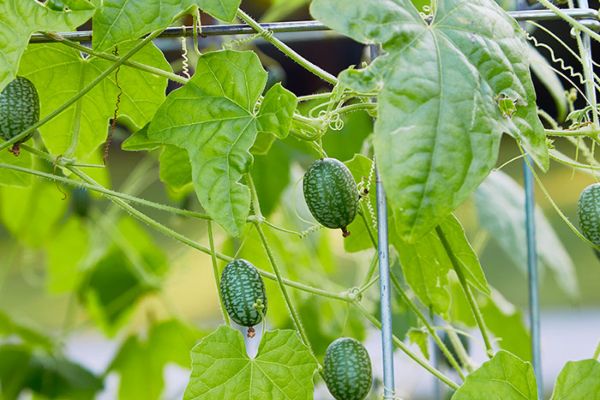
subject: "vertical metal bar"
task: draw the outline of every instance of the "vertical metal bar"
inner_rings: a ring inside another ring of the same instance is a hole
[[[392,318],[390,288],[390,277],[388,241],[387,207],[385,193],[378,170],[376,170],[376,183],[378,226],[378,247],[380,278],[380,301],[381,305],[382,337],[382,346],[384,377],[384,399],[391,400],[394,398],[394,389],[395,387],[394,380],[393,347],[392,336]]]
[[[540,319],[539,292],[539,283],[538,274],[535,217],[535,207],[534,192],[533,175],[527,163],[524,161],[523,170],[524,174],[525,196],[526,229],[527,245],[528,288],[529,292],[529,314],[531,334],[533,365],[536,376],[538,391],[538,399],[543,399],[543,386],[541,356]],[[529,165],[534,165],[531,157],[527,156],[529,160]]]
[[[386,197],[383,185],[377,167],[375,171],[376,177],[376,187],[377,209],[378,250],[380,281],[380,309],[382,327],[381,332],[382,347],[384,392],[384,400],[393,400],[395,396],[394,369],[393,353],[392,326],[391,290],[390,283],[389,249],[388,240],[388,214]],[[375,45],[371,45],[369,49],[371,61],[375,59],[379,53],[379,47]]]
[[[592,48],[591,39],[588,34],[582,33],[582,38],[583,46],[585,54],[581,54],[582,60],[586,65],[585,68],[586,68],[593,73],[594,69],[592,53]],[[596,92],[593,83],[594,81],[593,74],[589,74],[592,76],[585,76],[586,80],[592,80],[585,83],[586,96],[589,101],[591,107],[596,107],[597,101]],[[583,9],[588,9],[589,5],[588,0],[578,0],[578,6]],[[599,121],[592,121],[596,123]]]

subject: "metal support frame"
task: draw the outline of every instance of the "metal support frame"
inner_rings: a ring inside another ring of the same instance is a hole
[[[378,171],[376,171],[376,180],[378,223],[378,250],[380,274],[380,287],[382,334],[382,346],[384,370],[384,399],[394,399],[394,378],[391,304],[390,299],[390,277],[388,243],[387,207],[385,193]],[[540,399],[543,398],[542,386],[540,330],[539,293],[535,223],[535,210],[533,176],[532,172],[525,162],[524,169],[526,226],[528,257],[528,279],[530,319],[534,368],[536,373]],[[317,21],[295,21],[260,24],[272,33],[329,31],[329,28]],[[600,29],[599,12],[589,7],[588,0],[578,0],[579,8],[562,10],[567,14],[593,29]],[[238,24],[210,25],[202,27],[201,37],[256,34],[254,29],[246,25]],[[518,21],[547,21],[560,19],[553,11],[545,10],[534,10],[516,11],[508,13]],[[183,36],[192,36],[194,30],[189,27],[170,27],[161,34],[159,38],[179,38]],[[66,39],[79,42],[90,42],[92,38],[92,31],[64,32],[60,35]],[[592,69],[591,43],[588,35],[582,35],[584,46],[588,53],[585,61]],[[31,43],[55,42],[55,40],[40,33],[32,35]],[[372,59],[377,55],[377,48],[371,48]],[[588,98],[595,98],[595,93],[588,92]]]
[[[304,32],[329,31],[330,29],[318,21],[293,21],[289,22],[265,23],[260,25],[264,28],[274,33],[293,32]],[[225,25],[207,25],[202,27],[202,31],[200,35],[204,37],[213,36],[242,35],[256,34],[255,30],[249,26],[244,24],[229,24]],[[585,7],[580,9],[565,9],[564,12],[584,24],[589,26],[594,29],[600,27],[599,16],[597,10]],[[549,10],[527,10],[510,12],[508,13],[518,21],[524,21],[528,20],[539,21],[547,21],[560,19],[555,13]],[[193,27],[170,27],[165,30],[158,38],[180,38],[183,36],[193,36]],[[69,40],[81,42],[90,42],[92,39],[92,31],[79,31],[62,33],[61,36]],[[33,35],[30,41],[32,43],[42,43],[55,42],[55,40],[42,34],[38,33]]]

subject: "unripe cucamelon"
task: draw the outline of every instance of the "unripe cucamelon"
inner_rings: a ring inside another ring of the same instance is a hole
[[[342,229],[345,238],[349,233],[346,228],[354,219],[357,213],[359,196],[357,186],[352,175],[346,166],[338,160],[330,158],[315,161],[305,174],[303,181],[303,190],[305,199],[311,213],[320,224],[331,229]]]
[[[581,194],[578,203],[578,210],[579,222],[583,235],[594,244],[600,246],[600,183],[595,183],[585,188]],[[598,250],[596,254],[600,257]]]
[[[350,338],[339,338],[330,344],[327,349],[324,361],[324,378],[327,386],[330,392],[336,400],[364,400],[370,391],[372,384],[372,370],[371,361],[368,352],[361,343],[354,339]]]
[[[241,259],[236,259],[227,264],[221,275],[220,290],[224,306],[231,319],[241,326],[252,327],[260,323],[266,312],[267,306],[267,302],[264,283],[256,268],[248,261]]]
[[[36,89],[32,82],[23,77],[17,77],[6,86],[0,94],[0,135],[3,139],[8,140],[19,134],[38,122],[40,113],[39,97]],[[12,151],[18,155],[19,149],[18,144],[27,140],[34,134],[32,133],[15,144]]]

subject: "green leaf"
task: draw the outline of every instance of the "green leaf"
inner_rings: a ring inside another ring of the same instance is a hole
[[[508,175],[500,171],[495,171],[485,180],[477,190],[475,197],[480,226],[490,232],[492,238],[496,241],[508,257],[526,275],[527,255],[525,224],[525,195],[523,189]],[[574,264],[558,236],[540,208],[536,206],[535,210],[536,230],[538,236],[537,245],[538,260],[541,266],[551,270],[557,283],[570,297],[578,297],[578,284]]]
[[[496,290],[492,290],[491,297],[480,296],[479,302],[486,326],[498,340],[498,344],[501,348],[514,354],[523,360],[530,361],[531,357],[530,333],[525,323],[523,312],[510,303]]]
[[[287,90],[278,82],[268,90],[262,102],[258,117],[259,130],[257,139],[251,150],[253,154],[267,154],[276,138],[284,139],[288,136],[292,123],[293,116],[298,102],[296,96],[291,92]]]
[[[32,175],[3,168],[4,169],[0,169],[0,185],[5,186],[26,187],[31,185],[32,181]],[[30,169],[33,167],[33,158],[30,152],[21,152],[18,157],[8,151],[2,151],[0,154],[0,163],[7,164]]]
[[[258,56],[252,52],[220,51],[205,54],[199,58],[197,71],[188,84],[170,94],[157,113],[149,128],[148,135],[150,139],[177,146],[187,150],[191,161],[193,182],[199,201],[208,214],[233,236],[239,236],[248,216],[250,207],[250,192],[248,187],[240,183],[242,176],[250,170],[252,156],[249,152],[257,136],[258,122],[254,110],[267,80],[267,74],[261,66]]]
[[[550,400],[596,400],[600,399],[600,362],[592,359],[573,362],[567,362],[565,366],[560,373],[557,379],[553,394]]]
[[[103,386],[102,380],[82,366],[71,361],[58,356],[49,356],[35,353],[25,346],[8,344],[0,347],[0,382],[4,399],[16,399],[21,392],[27,389],[46,398],[66,398],[76,400],[93,399],[95,395]]]
[[[166,256],[143,229],[133,219],[123,218],[111,232],[102,232],[110,236],[109,244],[91,265],[87,266],[88,274],[82,280],[79,290],[80,299],[86,305],[91,316],[105,333],[110,336],[115,334],[121,326],[125,323],[139,301],[146,295],[156,290],[160,279],[166,270]],[[96,251],[95,246],[89,246]]]
[[[174,363],[185,368],[189,368],[189,352],[199,338],[203,336],[201,332],[186,323],[176,320],[167,320],[152,326],[145,341],[141,336],[130,336],[123,344],[108,369],[120,373],[119,398],[124,399],[144,398],[148,400],[159,399],[164,387],[164,369],[168,363]]]
[[[311,14],[332,28],[364,44],[381,43],[386,53],[364,70],[347,70],[340,75],[341,83],[359,91],[380,90],[374,142],[376,157],[399,233],[407,240],[414,241],[433,228],[469,196],[495,166],[501,135],[508,132],[521,142],[544,169],[548,167],[548,155],[543,127],[537,115],[535,94],[529,71],[527,46],[519,25],[491,0],[439,0],[432,24],[426,23],[409,0],[386,1],[368,0],[352,3],[342,0],[313,0]],[[500,97],[509,98],[515,103],[516,112],[508,118],[503,115],[497,102]]]
[[[1,208],[0,213],[1,220],[8,231],[20,242],[32,247],[41,247],[45,241],[54,231],[55,225],[64,213],[68,203],[65,199],[64,195],[54,183],[36,180],[34,184],[26,188],[3,188],[0,195]]]
[[[93,21],[93,48],[100,51],[108,50],[127,40],[140,38],[145,34],[161,29],[167,28],[178,17],[190,11],[194,5],[216,18],[230,22],[234,19],[240,0],[134,0],[104,0],[102,6],[94,16]]]
[[[359,188],[364,191],[369,184],[369,195],[360,199],[360,208],[365,213],[365,217],[373,232],[376,232],[376,206],[377,202],[376,197],[376,191],[374,179],[371,179],[370,186],[368,180],[375,177],[370,175],[373,163],[371,159],[360,154],[355,154],[353,158],[345,163],[352,175],[355,181],[364,184]],[[353,222],[347,228],[351,235],[344,239],[344,249],[348,252],[356,252],[373,248],[373,243],[370,237],[368,229],[362,217],[358,215]],[[374,215],[371,215],[369,208],[372,210]]]
[[[454,215],[450,215],[447,219],[442,222],[440,226],[454,254],[460,262],[462,271],[465,275],[466,281],[473,287],[485,294],[490,294],[490,289],[481,265],[477,256],[466,237],[464,230],[458,219]]]
[[[119,120],[127,125],[133,130],[137,130],[150,121],[160,104],[164,101],[167,79],[131,67],[121,66],[118,75],[118,86],[114,74],[105,79],[81,99],[58,116],[39,129],[46,146],[52,154],[62,155],[71,150],[76,150],[75,155],[79,158],[85,158],[106,141],[109,126],[109,120],[113,118],[120,86],[122,92],[118,115]],[[32,45],[23,57],[20,74],[31,80],[38,90],[40,97],[42,118],[52,112],[74,96],[85,86],[111,66],[113,62],[95,58],[83,59],[79,51],[58,44]],[[133,60],[165,70],[171,70],[161,51],[153,44],[149,44],[131,58]],[[127,42],[118,47],[121,54],[126,53],[137,42]],[[79,130],[78,141],[75,134]]]
[[[259,199],[261,210],[266,217],[274,212],[279,204],[282,193],[287,187],[290,182],[290,170],[292,158],[288,146],[281,142],[275,142],[270,150],[268,155],[257,155],[254,160],[252,175]]]
[[[165,145],[162,150],[159,157],[160,167],[159,172],[160,180],[176,192],[186,191],[188,187],[192,186],[192,169],[187,151],[178,147],[170,145]]]
[[[140,151],[153,150],[161,146],[160,142],[153,141],[148,138],[148,131],[149,123],[142,128],[136,131],[123,141],[122,145],[122,149],[126,151]]]
[[[89,247],[89,235],[86,223],[76,218],[71,218],[63,224],[47,242],[45,246],[47,254],[47,266],[48,272],[47,281],[47,285],[49,292],[54,294],[71,292],[77,287],[82,276],[82,263],[88,253]]]
[[[40,331],[42,329],[37,329],[13,318],[4,312],[0,310],[0,337],[5,338],[14,338],[14,336],[18,336],[23,343],[30,347],[39,347],[46,350],[52,350],[54,346],[52,339]]]
[[[417,344],[423,355],[427,360],[430,357],[429,352],[429,336],[427,332],[422,329],[411,328],[408,332],[408,336],[409,340],[412,344]]]
[[[394,232],[390,235],[392,242],[398,253],[403,272],[407,282],[424,305],[431,308],[438,314],[447,315],[452,299],[448,275],[449,271],[454,269],[445,249],[436,231],[431,231],[415,243],[408,243],[401,240]],[[489,294],[490,290],[481,266],[477,257],[466,238],[463,228],[454,215],[451,215],[439,224],[454,254],[461,265],[462,270],[468,283],[482,293]]]
[[[94,6],[85,0],[71,6],[71,11],[67,13],[53,11],[33,0],[3,0],[0,4],[0,14],[2,18],[0,22],[0,36],[2,40],[0,47],[0,92],[11,81],[16,77],[22,55],[28,45],[31,35],[37,31],[55,32],[62,31],[71,31],[91,18],[94,12]]]
[[[248,358],[241,333],[227,326],[222,326],[201,341],[192,351],[192,372],[189,384],[184,395],[184,400],[197,400],[235,397],[236,399],[263,400],[267,396],[273,400],[293,399],[298,400],[312,400],[314,388],[313,378],[317,365],[306,347],[300,340],[296,332],[289,330],[268,331],[264,335],[255,359]]]
[[[523,361],[509,352],[503,351],[499,351],[491,360],[483,364],[479,369],[467,376],[465,382],[456,392],[452,397],[452,400],[472,400],[491,399],[514,400],[537,400],[537,388],[533,369],[530,363]]]

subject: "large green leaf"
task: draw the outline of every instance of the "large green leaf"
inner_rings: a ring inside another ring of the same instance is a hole
[[[431,308],[438,314],[445,315],[449,309],[452,297],[449,282],[448,274],[454,267],[441,240],[436,231],[431,231],[415,243],[404,242],[400,237],[392,232],[391,240],[398,253],[406,281],[411,287],[424,305]],[[440,225],[448,244],[457,260],[468,284],[485,294],[489,294],[490,290],[481,266],[477,257],[466,238],[463,228],[454,215],[450,215]]]
[[[139,38],[145,34],[159,29],[168,27],[175,19],[195,6],[210,14],[216,18],[228,21],[233,21],[241,0],[104,0],[102,6],[93,18],[93,47],[98,50],[107,50],[118,44],[131,39]]]
[[[124,399],[142,398],[148,400],[159,399],[164,387],[164,369],[168,363],[174,363],[184,368],[189,368],[189,351],[203,334],[193,327],[177,320],[167,320],[152,326],[145,340],[138,336],[130,336],[123,344],[108,369],[118,372],[121,376],[119,388],[119,398]]]
[[[0,185],[5,186],[27,187],[27,186],[31,185],[32,179],[32,175],[7,169],[0,169]],[[2,151],[0,154],[0,163],[18,166],[22,168],[31,168],[33,165],[33,158],[31,153],[23,152],[17,157],[9,151]]]
[[[497,242],[508,257],[526,275],[527,253],[525,225],[525,195],[523,189],[508,175],[500,171],[494,171],[478,188],[475,196],[480,225],[490,232],[491,237]],[[578,285],[573,262],[558,236],[540,208],[536,206],[535,211],[538,259],[541,266],[550,270],[554,273],[557,284],[571,297],[576,297],[578,292]]]
[[[123,65],[118,73],[118,85],[113,74],[104,80],[76,103],[39,129],[46,146],[51,153],[61,155],[68,151],[75,137],[74,133],[79,131],[75,154],[80,158],[87,156],[106,140],[108,129],[108,121],[113,117],[120,87],[123,91],[118,108],[119,119],[127,124],[133,129],[140,128],[150,121],[158,107],[164,101],[167,79]],[[20,74],[31,80],[35,84],[40,96],[42,118],[53,111],[75,95],[111,65],[110,61],[102,60],[97,58],[83,59],[79,51],[58,44],[50,45],[31,45],[23,57]],[[165,70],[171,69],[160,50],[151,43],[131,58],[133,60]],[[119,46],[120,53],[124,53],[137,43],[129,42]]]
[[[149,139],[187,149],[192,166],[192,178],[199,201],[208,214],[233,236],[239,235],[249,213],[250,203],[250,192],[248,187],[240,183],[242,176],[250,170],[253,159],[249,151],[254,143],[258,131],[273,131],[273,119],[260,119],[261,112],[256,110],[258,100],[266,84],[267,76],[255,52],[220,51],[206,54],[199,58],[197,71],[188,84],[170,94],[149,127],[148,135]],[[264,121],[268,121],[268,126],[263,126]]]
[[[213,333],[200,342],[192,351],[192,372],[189,384],[184,395],[184,400],[218,399],[233,398],[240,400],[263,400],[267,398],[273,400],[293,399],[298,400],[313,400],[313,377],[317,367],[316,362],[295,331],[287,330],[269,331],[265,333],[259,348],[257,358],[251,359],[247,356],[242,334],[227,326],[222,326]]]
[[[519,26],[493,0],[439,0],[432,24],[426,23],[409,0],[382,1],[368,0],[349,3],[344,0],[313,0],[311,11],[314,16],[334,29],[364,44],[381,43],[386,53],[364,70],[346,70],[340,77],[343,84],[361,92],[378,90],[378,117],[375,127],[375,147],[376,157],[399,233],[407,240],[414,241],[434,227],[469,196],[492,169],[496,161],[501,135],[508,132],[522,143],[542,167],[547,168],[548,156],[543,127],[537,115],[536,101],[527,59],[528,50]]]
[[[491,399],[514,400],[537,400],[537,388],[533,369],[530,363],[523,361],[509,352],[503,351],[499,351],[491,360],[483,364],[479,369],[467,376],[465,383],[456,391],[451,400],[472,400]]]
[[[94,12],[94,6],[87,1],[81,0],[71,6],[71,11],[67,13],[50,10],[35,0],[3,0],[0,4],[0,57],[0,92],[16,76],[19,66],[21,57],[27,46],[31,35],[37,31],[64,31],[73,30],[91,18]]]
[[[20,242],[33,247],[38,247],[44,244],[46,240],[54,231],[56,224],[64,213],[68,203],[64,198],[64,195],[54,183],[39,180],[27,188],[3,188],[0,197],[0,217],[6,229]]]
[[[574,362],[568,362],[558,376],[551,400],[600,400],[600,361],[593,359]]]

